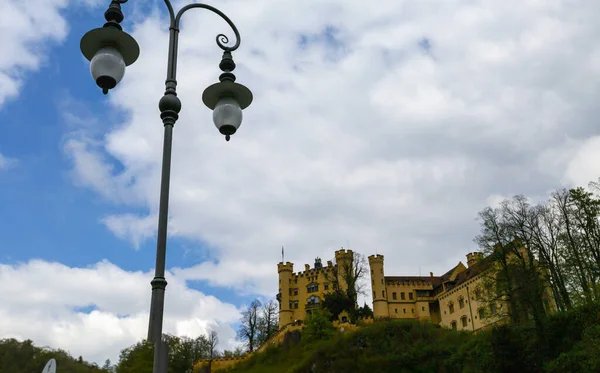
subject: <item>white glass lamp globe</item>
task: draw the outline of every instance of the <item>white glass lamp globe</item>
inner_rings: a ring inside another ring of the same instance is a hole
[[[213,112],[213,120],[215,125],[220,132],[222,134],[226,136],[226,140],[229,141],[230,135],[234,134],[242,123],[243,115],[239,103],[234,99],[230,97],[224,97],[219,100],[216,105]]]
[[[90,68],[91,73],[98,86],[102,89],[105,94],[111,89],[115,87],[122,79],[124,77],[126,66],[123,56],[121,54],[116,48],[108,46],[100,49],[94,56],[91,61]]]

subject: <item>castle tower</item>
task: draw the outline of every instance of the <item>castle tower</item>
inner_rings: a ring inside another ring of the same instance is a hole
[[[352,250],[346,250],[342,249],[335,252],[335,257],[336,263],[338,267],[338,273],[337,278],[340,289],[346,291],[348,287],[348,285],[345,279],[347,278],[345,272],[349,270],[352,271],[353,267],[354,254],[353,254]]]
[[[476,264],[482,259],[483,259],[483,253],[481,252],[471,252],[473,253],[469,253],[466,255],[467,259],[467,265],[469,268]]]
[[[374,318],[382,318],[389,317],[389,310],[388,306],[384,275],[384,256],[380,254],[378,255],[372,255],[368,257],[369,265],[371,273],[371,283],[373,295],[373,308]]]
[[[283,262],[278,263],[279,285],[279,291],[277,298],[280,304],[279,313],[279,328],[281,328],[289,323],[293,322],[293,312],[290,306],[290,284],[293,271],[293,263],[289,262],[283,263]]]

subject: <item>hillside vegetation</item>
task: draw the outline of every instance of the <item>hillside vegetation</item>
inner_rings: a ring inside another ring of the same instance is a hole
[[[342,373],[353,372],[428,373],[432,372],[449,373],[505,373],[570,372],[593,373],[600,372],[600,306],[590,305],[550,317],[547,321],[545,338],[542,342],[532,326],[528,325],[499,327],[473,335],[469,333],[443,329],[438,326],[410,321],[387,321],[366,326],[354,332],[343,335],[339,333],[330,334],[322,339],[308,338],[305,331],[300,341],[269,349],[265,353],[253,355],[249,360],[225,371],[229,373]]]
[[[57,373],[108,373],[112,372],[109,360],[102,369],[94,364],[87,363],[80,358],[76,359],[72,357],[66,352],[62,350],[53,350],[34,346],[31,340],[20,342],[14,339],[4,339],[0,341],[0,373],[41,373],[49,359],[54,358],[57,363]]]

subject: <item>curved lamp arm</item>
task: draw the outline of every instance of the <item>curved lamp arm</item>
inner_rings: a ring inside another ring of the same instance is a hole
[[[181,19],[184,13],[189,10],[195,8],[201,8],[209,10],[218,15],[228,23],[234,32],[236,39],[234,45],[228,47],[229,39],[225,34],[218,34],[216,37],[216,43],[223,51],[228,52],[234,51],[240,46],[241,38],[238,29],[230,19],[223,12],[212,6],[201,3],[195,3],[184,6],[176,15],[170,0],[163,0],[168,9],[170,18],[170,36],[168,62],[167,82],[171,81],[176,84],[177,57],[178,51],[178,38]]]

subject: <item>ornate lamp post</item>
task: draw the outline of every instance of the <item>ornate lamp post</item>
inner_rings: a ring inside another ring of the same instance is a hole
[[[160,116],[164,125],[164,138],[159,213],[155,277],[151,282],[152,294],[148,336],[148,340],[155,342],[154,373],[166,373],[166,347],[162,341],[162,331],[164,304],[164,295],[166,286],[165,271],[169,191],[173,127],[177,121],[181,106],[176,90],[177,83],[176,78],[179,30],[181,18],[186,11],[195,8],[207,9],[220,16],[231,26],[236,38],[235,42],[231,47],[225,34],[217,34],[216,43],[224,51],[219,67],[223,71],[218,82],[205,89],[202,96],[203,103],[213,111],[213,123],[228,142],[242,123],[242,110],[251,104],[253,97],[249,89],[235,81],[236,77],[232,72],[236,66],[232,58],[232,52],[239,47],[241,40],[238,30],[231,20],[219,10],[209,5],[198,3],[193,3],[183,7],[176,14],[170,1],[164,0],[170,19],[170,30],[167,75],[164,95],[159,102]],[[122,80],[127,66],[135,62],[139,56],[139,47],[134,38],[122,30],[121,23],[124,17],[120,6],[128,0],[113,0],[105,14],[106,22],[103,27],[92,30],[84,35],[80,45],[82,53],[91,63],[90,68],[92,76],[105,95]]]

